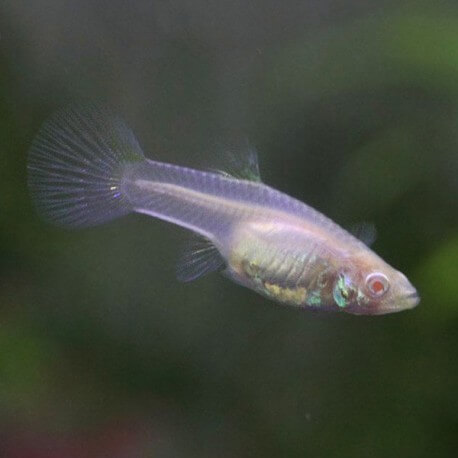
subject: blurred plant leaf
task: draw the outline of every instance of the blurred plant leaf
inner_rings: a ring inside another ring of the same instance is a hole
[[[0,328],[0,401],[3,406],[15,410],[24,408],[29,409],[33,405],[41,402],[43,396],[48,390],[47,380],[50,364],[50,357],[54,352],[46,341],[36,336],[30,329],[12,324],[3,324]]]
[[[424,262],[418,269],[416,277],[422,301],[427,308],[426,315],[429,319],[433,316],[435,321],[440,321],[458,317],[458,240],[458,234],[452,238],[444,241]]]
[[[265,85],[262,89],[263,94],[270,94],[270,103],[296,103],[300,99],[335,95],[348,91],[373,90],[377,88],[400,84],[422,85],[429,89],[446,90],[450,96],[458,97],[458,17],[444,15],[440,10],[421,11],[414,14],[387,14],[357,21],[350,25],[335,27],[302,41],[296,40],[294,45],[281,49],[267,60],[262,76]]]
[[[409,190],[419,179],[422,175],[425,163],[417,159],[421,154],[422,146],[417,141],[413,134],[399,129],[391,129],[383,133],[350,155],[339,171],[335,186],[335,193],[339,211],[344,215],[373,215],[379,213],[401,195]],[[342,189],[350,198],[342,199]],[[411,167],[414,163],[417,167]]]

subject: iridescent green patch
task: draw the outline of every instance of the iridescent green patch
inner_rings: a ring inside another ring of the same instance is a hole
[[[320,306],[321,304],[321,297],[320,292],[312,292],[307,296],[306,300],[306,304],[310,306]]]
[[[348,286],[345,278],[343,275],[339,275],[339,276],[333,291],[333,297],[337,305],[341,308],[345,308],[349,302],[350,290]]]

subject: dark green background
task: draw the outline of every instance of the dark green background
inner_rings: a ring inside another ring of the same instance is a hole
[[[0,455],[8,457],[315,457],[455,456],[458,445],[458,203],[458,7],[455,2],[324,0],[171,1],[7,0],[0,5]],[[185,231],[138,214],[91,230],[68,232],[45,225],[34,213],[26,188],[26,159],[28,147],[41,122],[60,106],[93,99],[114,106],[136,133],[149,158],[198,167],[217,165],[224,143],[246,138],[258,148],[263,178],[269,184],[307,202],[347,227],[358,221],[374,221],[380,234],[373,249],[409,277],[422,296],[421,305],[412,311],[380,317],[363,317],[305,312],[279,306],[214,274],[189,285],[176,282],[173,268]]]

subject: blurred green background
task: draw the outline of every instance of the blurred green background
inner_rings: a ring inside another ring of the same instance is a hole
[[[458,439],[458,6],[455,1],[309,0],[157,1],[5,0],[0,7],[0,456],[10,458],[81,457],[407,457],[456,456]],[[380,234],[373,249],[408,276],[423,296],[420,306],[412,311],[377,317],[318,314],[280,307],[214,274],[190,284],[177,283],[173,268],[185,231],[138,214],[88,231],[67,232],[45,225],[34,213],[26,188],[26,150],[42,121],[56,109],[73,101],[97,99],[114,106],[133,129],[150,158],[197,167],[214,165],[225,142],[247,137],[258,149],[264,181],[312,205],[347,228],[358,221],[374,221]]]

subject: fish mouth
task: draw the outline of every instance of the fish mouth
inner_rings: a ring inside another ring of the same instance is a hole
[[[406,306],[405,308],[413,308],[417,306],[420,301],[420,297],[417,291],[415,290],[408,294],[403,297],[403,301]]]
[[[370,314],[377,315],[383,315],[387,314],[396,313],[407,310],[412,309],[416,307],[420,301],[420,297],[417,291],[414,290],[402,296],[394,303],[374,310]]]
[[[397,299],[392,302],[379,306],[362,308],[363,307],[354,308],[351,310],[345,310],[349,313],[356,315],[384,315],[388,314],[397,313],[407,310],[412,309],[417,306],[420,301],[420,297],[417,291],[409,288],[409,293],[397,296]]]

